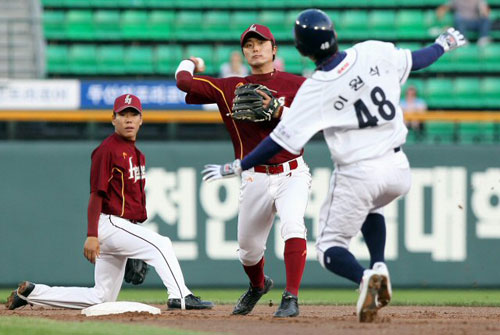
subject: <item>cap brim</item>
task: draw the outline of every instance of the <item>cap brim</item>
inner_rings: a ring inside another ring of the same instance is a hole
[[[142,111],[135,106],[129,105],[125,105],[118,108],[118,109],[114,111],[114,113],[118,113],[124,110],[125,109],[130,108],[134,109],[140,114],[142,114]]]
[[[246,40],[249,36],[250,34],[254,34],[259,36],[263,38],[263,39],[268,41],[272,41],[272,39],[264,35],[259,32],[255,31],[248,31],[243,37],[241,43],[241,45],[242,47]]]

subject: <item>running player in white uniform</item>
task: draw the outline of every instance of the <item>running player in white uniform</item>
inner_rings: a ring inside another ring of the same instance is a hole
[[[405,142],[407,132],[399,102],[401,87],[407,79],[410,71],[426,67],[434,62],[445,52],[464,45],[465,40],[462,34],[452,28],[438,37],[435,44],[417,51],[397,49],[392,43],[369,41],[357,44],[345,51],[339,51],[332,22],[324,12],[316,9],[309,9],[298,15],[295,27],[295,41],[298,51],[316,61],[317,68],[311,79],[306,80],[299,90],[290,110],[273,131],[256,149],[242,160],[226,164],[219,169],[212,167],[204,171],[204,180],[210,180],[238,174],[283,149],[293,153],[299,152],[315,133],[322,130],[335,165],[328,196],[322,207],[320,215],[320,228],[316,246],[320,263],[323,267],[360,285],[360,295],[357,305],[357,314],[360,322],[369,322],[374,319],[379,308],[389,304],[392,292],[388,269],[384,261],[385,237],[385,222],[382,208],[395,199],[407,193],[410,187],[410,167],[406,156],[400,148]],[[371,256],[371,269],[364,269],[348,250],[350,240],[361,230]]]

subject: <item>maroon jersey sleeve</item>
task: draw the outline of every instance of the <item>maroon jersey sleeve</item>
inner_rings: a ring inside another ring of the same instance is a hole
[[[186,103],[191,104],[197,104],[216,103],[221,100],[221,98],[224,94],[224,80],[221,78],[215,78],[207,76],[193,76],[193,79],[190,90],[186,96]]]
[[[96,149],[92,154],[91,159],[90,188],[90,192],[98,192],[106,197],[108,197],[107,193],[108,189],[108,184],[111,177],[112,165],[112,152],[101,146]]]

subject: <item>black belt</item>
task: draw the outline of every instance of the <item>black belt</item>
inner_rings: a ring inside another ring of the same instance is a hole
[[[396,154],[398,152],[401,151],[401,147],[398,147],[393,149]]]

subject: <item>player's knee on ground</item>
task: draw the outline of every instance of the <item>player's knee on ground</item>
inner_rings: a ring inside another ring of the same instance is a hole
[[[303,219],[288,219],[284,218],[286,219],[281,219],[281,228],[280,232],[283,239],[285,241],[292,238],[297,238],[306,239],[307,231]]]

